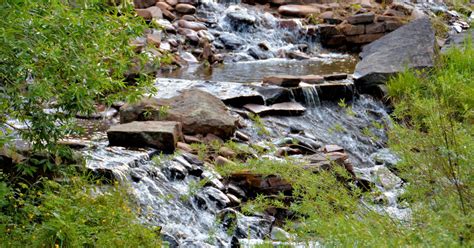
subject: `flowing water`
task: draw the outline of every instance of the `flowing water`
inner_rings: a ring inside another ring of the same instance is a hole
[[[187,154],[166,157],[156,156],[152,160],[155,150],[128,150],[118,147],[107,147],[107,142],[101,139],[97,148],[84,151],[88,155],[87,166],[91,169],[118,179],[129,187],[141,209],[140,221],[149,225],[162,227],[163,239],[173,247],[231,247],[239,242],[243,247],[249,247],[268,237],[272,229],[273,218],[262,215],[246,216],[230,208],[231,204],[225,188],[219,180],[220,175]],[[288,29],[281,27],[277,18],[254,7],[229,3],[205,2],[198,8],[198,16],[206,18],[213,23],[210,33],[221,38],[216,43],[236,44],[234,48],[222,44],[222,49],[230,53],[223,65],[212,67],[196,65],[179,70],[161,72],[157,81],[160,97],[170,97],[178,94],[180,90],[195,87],[205,90],[222,98],[237,95],[251,95],[256,92],[245,82],[260,82],[263,77],[278,74],[300,75],[309,74],[330,74],[336,72],[352,73],[357,60],[351,55],[326,52],[321,49],[316,37],[310,35],[296,22],[298,28]],[[302,90],[307,111],[303,116],[273,116],[263,118],[266,127],[270,132],[268,139],[277,144],[280,139],[293,135],[292,130],[303,131],[306,137],[324,144],[337,144],[346,150],[358,176],[374,183],[382,193],[379,205],[369,199],[362,201],[369,207],[403,220],[409,216],[409,210],[398,205],[397,197],[403,190],[402,181],[389,170],[398,159],[385,148],[387,139],[386,130],[391,126],[387,111],[382,103],[367,96],[356,97],[351,103],[342,103],[321,102],[316,87],[309,85]],[[259,143],[262,139],[250,120],[245,120],[247,127],[242,130],[251,136],[251,142]],[[312,58],[304,60],[281,58],[280,54],[303,51]],[[208,183],[200,185],[201,179],[205,179]],[[320,247],[316,241],[311,247]]]

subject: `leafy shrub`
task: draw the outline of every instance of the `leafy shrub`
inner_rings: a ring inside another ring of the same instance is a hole
[[[78,113],[89,114],[95,111],[95,104],[99,103],[108,105],[117,100],[135,100],[145,93],[154,91],[151,80],[144,75],[140,75],[134,83],[125,82],[125,76],[130,68],[142,66],[149,58],[143,54],[137,55],[129,44],[132,38],[142,35],[146,26],[143,20],[133,16],[131,6],[125,5],[120,9],[103,4],[98,0],[80,0],[74,1],[50,0],[35,1],[5,0],[0,6],[0,32],[3,36],[0,40],[0,120],[1,147],[7,134],[7,119],[11,118],[27,124],[27,129],[19,131],[25,139],[32,141],[35,149],[52,151],[56,147],[55,142],[65,135],[77,130],[71,119]]]
[[[137,214],[138,210],[131,207],[130,199],[126,192],[120,186],[106,186],[94,185],[85,176],[71,176],[67,184],[60,184],[54,181],[45,179],[38,182],[33,186],[21,183],[16,187],[0,180],[0,247],[159,247],[160,241],[158,236],[159,229],[155,230],[149,229],[138,223]]]

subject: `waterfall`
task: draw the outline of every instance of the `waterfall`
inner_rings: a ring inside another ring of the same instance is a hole
[[[300,85],[304,99],[304,103],[309,107],[313,108],[321,105],[317,89],[315,85],[300,83]]]

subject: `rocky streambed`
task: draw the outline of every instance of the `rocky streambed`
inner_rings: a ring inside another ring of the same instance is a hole
[[[258,196],[292,195],[293,185],[276,174],[264,175],[241,171],[222,176],[215,170],[237,158],[236,151],[223,146],[224,142],[231,141],[246,152],[239,160],[244,163],[249,157],[278,161],[292,159],[313,173],[341,168],[349,174],[348,182],[362,190],[378,193],[373,199],[362,199],[360,204],[400,220],[410,218],[410,209],[398,199],[404,183],[394,172],[398,159],[387,147],[387,131],[391,128],[390,109],[384,100],[386,79],[407,67],[416,68],[431,68],[440,42],[427,18],[434,11],[450,11],[437,5],[396,3],[383,8],[377,2],[361,1],[345,4],[307,4],[291,5],[283,1],[262,2],[272,5],[261,5],[248,1],[247,3],[177,0],[155,1],[134,1],[139,16],[161,25],[162,29],[150,30],[145,36],[134,41],[138,52],[148,53],[152,56],[172,55],[172,63],[156,72],[158,93],[135,104],[116,103],[109,108],[101,108],[94,116],[77,116],[87,125],[99,122],[103,131],[96,131],[85,141],[65,140],[64,143],[77,149],[86,157],[88,170],[110,180],[117,180],[128,188],[140,208],[140,221],[148,225],[161,227],[162,239],[171,247],[251,247],[264,241],[282,245],[318,247],[322,245],[315,236],[314,242],[301,244],[294,235],[280,228],[288,212],[271,210],[246,214],[240,212],[242,204]],[[449,12],[452,33],[467,27],[455,12]],[[204,155],[199,151],[199,147],[223,145]],[[321,23],[313,23],[316,16]],[[326,50],[330,46],[339,50]],[[358,54],[348,52],[363,51]]]
[[[161,31],[153,31],[137,43],[142,50],[157,55],[173,53],[173,64],[160,69],[156,83],[159,93],[135,104],[120,104],[97,115],[108,120],[113,126],[105,133],[98,133],[92,143],[96,146],[81,149],[87,157],[87,168],[108,178],[118,180],[128,187],[141,208],[140,221],[149,225],[162,227],[162,239],[171,247],[251,247],[262,242],[305,247],[321,247],[316,236],[313,243],[300,243],[296,237],[279,228],[286,215],[271,210],[244,215],[240,210],[241,205],[259,195],[271,196],[280,194],[292,196],[292,184],[276,175],[263,175],[240,171],[223,177],[215,169],[236,159],[236,152],[223,146],[203,156],[197,146],[221,144],[230,140],[247,151],[244,158],[258,158],[274,160],[295,159],[306,169],[315,173],[339,166],[348,172],[351,183],[366,191],[378,192],[374,199],[360,199],[362,205],[401,220],[409,218],[411,210],[397,199],[403,191],[403,181],[393,172],[398,158],[386,148],[387,132],[391,127],[390,110],[384,101],[386,79],[408,66],[414,68],[433,67],[435,52],[439,43],[426,16],[434,11],[450,11],[434,5],[397,3],[381,10],[379,4],[366,1],[354,3],[350,9],[332,4],[290,5],[277,1],[270,4],[282,5],[277,9],[252,3],[175,1],[162,1],[136,1],[140,15],[163,26]],[[464,22],[450,12],[453,33],[465,27]],[[309,24],[307,17],[318,14],[324,24]],[[346,53],[354,49],[363,51],[360,55]],[[155,45],[154,51],[144,45],[151,42]],[[339,52],[325,47],[339,47]],[[404,25],[410,19],[418,19]],[[368,46],[360,46],[376,40]]]

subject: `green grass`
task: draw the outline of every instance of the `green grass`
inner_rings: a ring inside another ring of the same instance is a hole
[[[0,181],[0,247],[159,247],[161,243],[159,237],[159,228],[146,227],[139,223],[137,214],[139,210],[121,185],[106,186],[95,183],[84,176],[78,174],[67,177],[68,183],[60,183],[47,179],[43,179],[32,185],[23,184],[11,185],[4,181]]]

